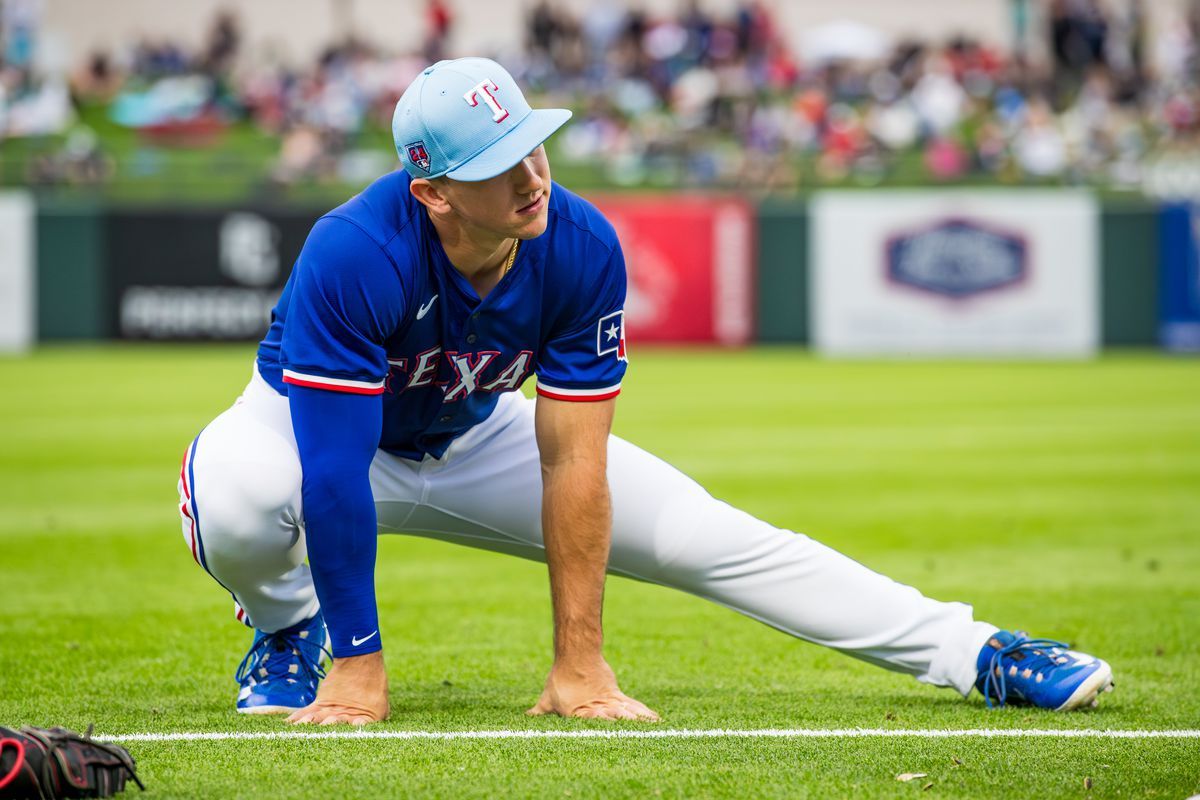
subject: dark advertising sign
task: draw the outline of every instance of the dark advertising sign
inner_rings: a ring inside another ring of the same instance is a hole
[[[110,287],[110,326],[119,338],[161,340],[255,340],[261,338],[269,324],[270,314],[310,228],[322,212],[242,210],[227,211],[137,210],[110,212],[106,225]]]

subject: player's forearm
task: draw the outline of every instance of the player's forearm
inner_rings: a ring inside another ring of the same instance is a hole
[[[292,386],[289,395],[293,423],[303,471],[302,495],[308,556],[316,592],[329,631],[331,648],[336,658],[368,654],[381,648],[374,583],[377,536],[376,518],[368,471],[378,443],[380,406],[379,399]]]
[[[602,643],[602,609],[605,578],[611,538],[611,503],[604,465],[578,460],[543,468],[543,527],[553,606],[555,662],[562,664],[577,662],[584,664],[600,658]]]
[[[307,547],[314,585],[329,632],[332,653],[339,658],[370,653],[381,649],[374,583],[377,538],[374,506],[366,476],[355,477],[321,475],[311,479],[305,474],[303,497],[305,506]]]

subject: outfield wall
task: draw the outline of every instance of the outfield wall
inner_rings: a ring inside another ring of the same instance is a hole
[[[1172,330],[1177,348],[1195,341],[1200,318],[1197,246],[1200,215],[1187,207],[1161,207],[1146,201],[1103,202],[1078,199],[1070,226],[1036,221],[1048,211],[1020,219],[1035,195],[1053,200],[1053,193],[1004,190],[946,193],[933,191],[837,193],[840,219],[818,221],[831,196],[819,193],[806,200],[767,200],[756,206],[732,197],[603,196],[594,198],[613,221],[623,241],[630,275],[629,326],[633,342],[746,344],[754,341],[820,345],[816,323],[832,301],[819,293],[818,268],[844,282],[835,301],[871,325],[905,302],[908,314],[941,315],[932,332],[962,340],[963,330],[986,336],[993,325],[1009,332],[1050,327],[1065,315],[1075,315],[1075,354],[1087,353],[1089,336],[1100,346],[1154,346]],[[28,318],[39,339],[252,340],[260,337],[272,305],[311,224],[325,209],[253,207],[213,209],[115,207],[41,202],[29,217],[31,247],[27,248],[35,284]],[[1007,303],[1017,311],[988,320],[980,311]],[[1021,295],[1042,292],[1039,306],[1020,312]],[[999,199],[999,210],[979,206],[980,197]],[[924,216],[911,214],[916,198],[928,206]],[[963,328],[970,316],[979,316],[975,329]],[[860,294],[876,305],[858,303]]]

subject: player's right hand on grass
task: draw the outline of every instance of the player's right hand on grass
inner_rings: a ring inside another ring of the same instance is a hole
[[[552,668],[538,702],[525,713],[532,715],[556,714],[566,717],[619,720],[659,721],[659,716],[645,705],[621,692],[611,667],[602,659],[585,665],[556,662]]]
[[[387,681],[382,651],[370,654],[337,659],[320,685],[314,702],[290,715],[286,721],[295,724],[317,724],[326,725],[343,723],[359,726],[383,720],[389,715]]]

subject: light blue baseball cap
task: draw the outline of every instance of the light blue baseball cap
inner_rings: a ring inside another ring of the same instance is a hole
[[[562,126],[572,115],[567,109],[532,109],[509,72],[493,60],[470,57],[438,62],[426,68],[408,87],[398,102],[393,117],[392,132],[395,146],[406,171],[413,177],[433,178],[445,175],[458,181],[481,181],[503,173],[519,162]]]

